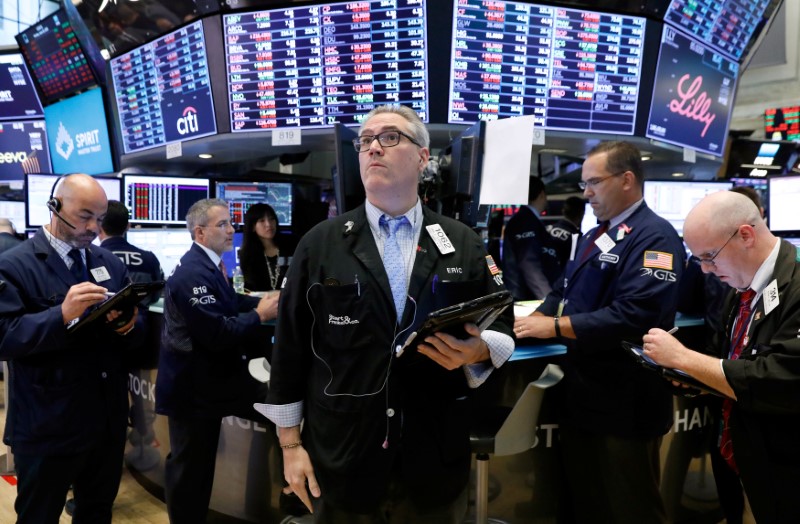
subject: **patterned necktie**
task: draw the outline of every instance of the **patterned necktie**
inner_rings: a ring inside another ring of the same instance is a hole
[[[738,314],[734,325],[732,338],[730,360],[737,360],[741,354],[743,349],[747,344],[747,337],[746,335],[751,314],[751,303],[756,293],[751,288],[740,294],[740,301]],[[729,420],[733,404],[733,400],[726,398],[723,400],[722,413],[722,427],[719,441],[720,453],[732,470],[738,473],[738,468],[735,462],[729,424]]]
[[[80,250],[73,248],[68,252],[68,256],[73,260],[73,264],[70,268],[70,271],[77,281],[81,282],[88,281],[88,277],[84,263],[81,255]]]
[[[397,233],[402,225],[409,223],[405,215],[397,218],[389,218],[385,215],[382,215],[379,222],[385,237],[383,258],[384,266],[388,275],[393,298],[397,314],[398,323],[402,317],[406,301],[407,293],[407,285],[405,259],[402,255],[397,238]]]
[[[609,228],[609,221],[603,221],[593,235],[587,242],[586,246],[583,251],[580,258],[579,257],[579,262],[583,262],[587,258],[589,254],[593,249],[595,245],[595,241],[600,238],[603,234],[607,232]]]
[[[225,265],[222,259],[220,259],[218,266],[223,275],[225,279],[226,283],[229,283],[226,266]]]

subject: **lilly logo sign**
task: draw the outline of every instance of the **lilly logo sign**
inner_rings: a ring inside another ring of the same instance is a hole
[[[197,114],[197,110],[193,107],[189,106],[184,109],[181,117],[177,121],[177,130],[180,135],[185,135],[195,133],[199,131],[199,127]]]
[[[708,111],[712,101],[708,96],[706,91],[702,91],[697,97],[695,97],[702,86],[703,80],[703,76],[697,76],[691,83],[685,91],[684,84],[692,77],[688,74],[684,74],[680,79],[677,87],[678,99],[671,100],[669,106],[670,111],[705,124],[700,137],[704,137],[709,127],[716,117],[716,115]]]

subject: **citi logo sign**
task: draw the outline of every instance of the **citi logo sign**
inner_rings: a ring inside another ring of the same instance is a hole
[[[177,120],[177,129],[180,135],[185,135],[195,133],[199,131],[197,111],[194,107],[189,106],[184,109],[182,114],[183,116]]]

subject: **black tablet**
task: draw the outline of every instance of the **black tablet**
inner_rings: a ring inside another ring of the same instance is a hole
[[[463,327],[465,323],[474,323],[482,331],[492,323],[514,300],[507,290],[494,293],[431,312],[423,323],[415,332],[411,333],[398,353],[399,355],[414,342],[421,343],[427,337],[437,332],[444,332],[459,338],[468,338],[467,334]]]
[[[655,372],[667,379],[673,381],[710,393],[720,396],[725,396],[721,392],[689,375],[680,369],[663,367],[646,355],[645,355],[641,346],[627,341],[623,341],[622,346],[637,362],[645,368]]]
[[[73,333],[92,323],[99,318],[105,319],[106,314],[113,310],[119,310],[123,311],[131,308],[136,305],[150,294],[163,288],[165,284],[164,280],[155,282],[139,283],[131,283],[126,286],[108,299],[97,305],[84,317],[77,322],[70,324],[67,328],[67,333]]]

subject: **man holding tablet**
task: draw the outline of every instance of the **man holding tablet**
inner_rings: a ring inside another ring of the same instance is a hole
[[[429,132],[414,111],[404,106],[381,106],[366,115],[354,145],[359,153],[361,178],[367,194],[365,205],[318,225],[303,238],[297,248],[281,295],[268,403],[263,411],[278,425],[287,482],[315,514],[315,522],[336,523],[378,522],[461,523],[466,510],[466,490],[470,465],[468,389],[480,385],[494,368],[503,364],[513,352],[509,311],[481,332],[474,324],[467,324],[465,339],[438,333],[414,344],[398,359],[397,351],[431,311],[503,290],[498,268],[469,227],[424,208],[417,194],[419,177],[429,158]]]
[[[776,238],[768,229],[755,204],[745,196],[724,190],[705,197],[688,214],[684,228],[685,240],[706,273],[713,273],[732,288],[725,301],[721,317],[724,326],[716,332],[710,347],[702,354],[687,348],[661,329],[652,329],[644,338],[644,353],[662,366],[679,369],[725,395],[719,439],[720,453],[732,469],[738,472],[755,519],[758,523],[800,522],[800,448],[797,444],[800,433],[800,319],[800,254],[791,243]]]

